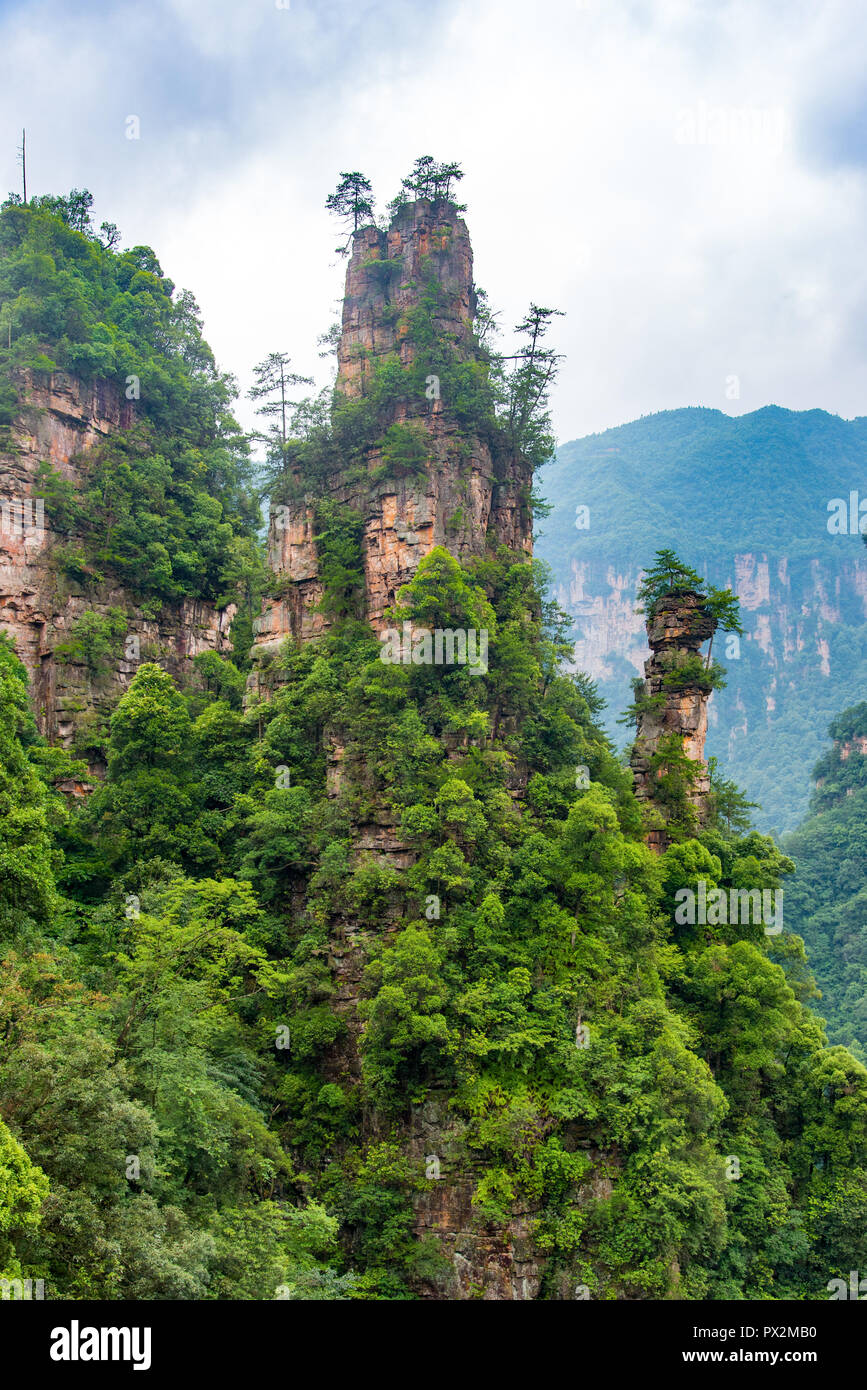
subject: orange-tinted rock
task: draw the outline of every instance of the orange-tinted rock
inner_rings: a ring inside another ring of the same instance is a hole
[[[430,436],[424,470],[409,476],[382,476],[382,452],[374,447],[367,454],[367,476],[358,479],[338,470],[327,482],[323,495],[360,513],[363,521],[362,546],[368,620],[378,633],[385,626],[384,615],[432,547],[443,546],[459,559],[482,554],[490,543],[528,554],[532,552],[532,522],[527,501],[531,478],[526,462],[507,455],[493,457],[487,442],[457,427],[447,397],[428,399],[423,393],[417,402],[396,406],[383,426],[412,419]],[[357,232],[348,266],[338,362],[337,390],[353,400],[367,393],[376,361],[395,353],[404,367],[412,363],[415,347],[405,329],[406,316],[421,300],[425,272],[435,276],[443,292],[435,320],[436,331],[451,342],[459,359],[476,355],[471,327],[475,306],[472,253],[465,223],[450,207],[422,201],[401,208],[387,233],[370,226]],[[304,642],[323,633],[326,623],[317,609],[322,597],[313,529],[314,503],[311,499],[274,508],[268,534],[273,569],[283,581],[281,597],[267,601],[257,625],[253,659],[275,651],[288,636]],[[375,268],[386,260],[392,264],[387,275]]]
[[[697,655],[701,645],[713,636],[714,620],[703,611],[697,594],[682,594],[662,599],[646,626],[652,654],[645,664],[644,694],[662,699],[662,705],[641,714],[631,757],[635,794],[641,800],[652,804],[656,799],[651,760],[662,739],[673,734],[680,738],[686,756],[702,768],[689,793],[700,826],[705,822],[710,784],[703,756],[707,732],[709,691],[694,683],[676,690],[665,686],[664,679],[671,669],[671,662]],[[647,836],[647,843],[659,853],[667,847],[669,838],[664,829],[652,829]]]
[[[12,445],[0,454],[0,628],[15,638],[16,651],[31,677],[31,697],[39,729],[50,741],[69,746],[84,727],[103,720],[131,681],[141,660],[157,660],[176,677],[188,675],[190,660],[204,650],[226,648],[233,606],[221,613],[208,604],[194,601],[164,606],[157,620],[146,615],[119,583],[109,580],[84,588],[59,572],[54,562],[60,537],[53,532],[50,511],[38,502],[34,495],[39,464],[46,461],[73,482],[77,475],[76,460],[108,436],[133,424],[133,407],[112,382],[86,384],[61,371],[35,380],[27,373],[20,377],[21,411],[10,432]],[[97,680],[85,666],[60,657],[56,648],[69,641],[75,624],[85,613],[105,613],[113,607],[127,613],[127,636],[136,638],[139,657],[122,657]],[[77,537],[63,537],[64,544],[75,546]],[[71,795],[81,795],[81,784],[70,788]]]

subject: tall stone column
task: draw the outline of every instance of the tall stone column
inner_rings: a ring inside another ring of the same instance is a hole
[[[704,758],[710,689],[699,681],[671,680],[685,660],[698,655],[701,645],[712,637],[715,625],[713,618],[703,612],[702,596],[691,591],[662,598],[646,623],[651,654],[645,665],[644,697],[655,702],[640,715],[630,763],[634,777],[634,791],[640,801],[660,805],[656,780],[651,768],[651,759],[667,735],[678,736],[687,757],[700,766],[700,772],[688,794],[700,826],[705,823],[710,783]],[[660,853],[671,841],[665,829],[653,829],[647,835],[648,844]]]
[[[532,520],[528,502],[531,479],[529,466],[462,423],[445,384],[434,378],[421,390],[385,408],[375,440],[365,452],[362,478],[357,461],[342,460],[313,496],[301,486],[303,500],[272,507],[269,536],[271,563],[282,592],[267,602],[258,621],[253,657],[276,652],[288,636],[303,642],[321,635],[328,623],[318,609],[322,596],[315,539],[315,502],[328,499],[348,505],[363,518],[362,544],[366,616],[378,634],[386,624],[384,615],[430,550],[440,545],[461,561],[484,552],[489,543],[532,554]],[[413,314],[430,311],[430,326],[438,343],[447,345],[457,363],[481,359],[473,332],[475,305],[472,252],[466,225],[452,204],[420,200],[399,209],[386,232],[370,225],[356,232],[347,268],[335,397],[358,403],[371,395],[378,369],[389,360],[408,370],[424,347],[415,340]],[[426,434],[424,464],[413,471],[388,467],[381,442],[391,424],[417,424]]]

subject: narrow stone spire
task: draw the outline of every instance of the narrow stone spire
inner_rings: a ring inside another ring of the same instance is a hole
[[[386,626],[385,613],[431,549],[441,545],[462,562],[500,544],[528,556],[532,553],[531,470],[526,460],[512,456],[493,435],[467,423],[446,379],[432,374],[420,382],[409,371],[434,340],[438,354],[460,364],[483,359],[472,330],[476,303],[471,246],[466,226],[453,204],[422,199],[399,208],[386,232],[370,225],[356,231],[347,271],[335,393],[358,403],[371,396],[378,368],[389,359],[407,372],[407,388],[379,410],[375,438],[362,457],[338,459],[336,468],[313,488],[304,483],[294,491],[303,499],[272,506],[269,534],[269,558],[280,596],[267,600],[256,625],[253,659],[275,653],[288,636],[303,641],[322,635],[329,622],[319,609],[323,594],[315,536],[315,506],[325,500],[345,505],[361,516],[365,614],[377,634]],[[416,430],[423,455],[411,467],[393,463],[384,442],[389,427],[401,425]]]
[[[713,636],[715,621],[703,608],[702,596],[694,592],[681,592],[661,598],[646,622],[651,655],[645,663],[644,699],[655,703],[640,714],[630,762],[634,777],[634,791],[640,801],[660,805],[650,761],[665,736],[674,735],[681,739],[683,750],[689,759],[700,765],[701,770],[688,794],[700,826],[706,822],[710,784],[704,757],[710,686],[696,680],[672,683],[671,677],[684,660],[697,655],[702,644]],[[662,852],[671,841],[665,829],[651,829],[646,840],[655,851]]]

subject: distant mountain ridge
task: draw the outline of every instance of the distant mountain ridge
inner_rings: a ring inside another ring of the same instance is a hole
[[[867,512],[867,416],[848,421],[820,410],[797,412],[772,405],[737,418],[699,406],[662,412],[563,445],[542,476],[540,490],[554,509],[542,524],[537,554],[552,566],[556,597],[575,618],[577,665],[595,679],[609,704],[608,726],[621,743],[627,735],[615,721],[629,701],[629,679],[641,671],[646,652],[642,622],[634,611],[638,576],[660,546],[669,546],[715,585],[731,585],[741,599],[746,634],[737,657],[718,653],[728,669],[728,686],[712,696],[708,750],[762,808],[757,823],[780,833],[794,828],[806,812],[812,766],[823,750],[827,725],[840,709],[858,702],[867,688],[867,554],[860,533],[831,533],[842,507],[854,528],[862,502]]]

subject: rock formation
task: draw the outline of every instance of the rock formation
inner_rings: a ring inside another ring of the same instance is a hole
[[[32,702],[40,731],[53,743],[86,748],[132,679],[140,659],[158,659],[176,678],[187,674],[189,661],[201,651],[225,647],[233,609],[220,613],[209,605],[187,601],[177,606],[164,606],[157,620],[143,611],[117,582],[107,579],[86,589],[56,564],[57,534],[53,531],[51,513],[35,495],[39,464],[48,462],[66,478],[75,481],[81,458],[101,440],[133,423],[133,406],[113,383],[100,381],[87,385],[63,372],[35,379],[27,374],[20,379],[20,412],[0,453],[0,629],[10,634],[30,677]],[[123,642],[124,655],[107,671],[97,674],[61,651],[78,619],[87,612],[107,613],[110,608],[125,611],[128,636],[136,640]],[[90,758],[95,771],[100,759]]]
[[[457,419],[447,395],[435,377],[418,399],[396,403],[379,422],[382,429],[411,420],[425,430],[425,467],[409,476],[388,467],[379,444],[367,450],[363,477],[341,468],[326,480],[324,496],[352,508],[361,517],[365,615],[378,635],[387,625],[386,614],[423,559],[437,545],[461,560],[484,554],[487,547],[505,545],[512,551],[532,555],[531,469],[525,460],[497,451]],[[420,201],[400,208],[387,232],[369,226],[356,233],[348,266],[338,358],[337,393],[351,401],[363,401],[371,389],[377,364],[395,358],[403,369],[412,366],[417,348],[411,332],[412,317],[426,297],[435,339],[450,345],[457,362],[471,362],[479,355],[472,330],[475,307],[472,254],[467,228],[451,205]],[[539,1291],[542,1268],[528,1237],[534,1213],[517,1211],[498,1233],[479,1233],[470,1206],[474,1180],[450,1168],[448,1154],[461,1146],[461,1136],[444,1098],[432,1096],[413,1117],[407,1144],[422,1168],[430,1157],[443,1165],[439,1182],[415,1200],[417,1238],[435,1235],[447,1262],[442,1275],[418,1290],[426,1298],[532,1299]],[[272,506],[269,534],[269,561],[281,585],[280,597],[267,601],[257,624],[249,693],[268,694],[268,659],[289,638],[304,642],[323,634],[329,618],[317,608],[323,596],[315,534],[315,507],[321,496],[308,492],[301,501]],[[349,1032],[325,1065],[330,1075],[356,1075],[358,1070],[356,1005],[365,956],[351,923],[336,923],[328,951],[336,990],[336,1007]],[[402,842],[387,810],[352,828],[356,854],[399,871],[412,863],[416,854]],[[326,733],[329,792],[340,793],[344,750]]]
[[[326,482],[326,496],[354,508],[363,518],[363,554],[367,616],[376,631],[383,629],[385,612],[431,548],[442,545],[459,559],[483,552],[490,540],[531,554],[532,524],[528,504],[530,477],[525,465],[512,457],[495,457],[486,441],[459,428],[448,399],[440,394],[438,378],[432,378],[420,399],[393,406],[384,424],[415,421],[426,433],[424,469],[403,477],[384,468],[381,447],[367,450],[365,476],[358,480],[339,470]],[[375,365],[393,355],[404,368],[411,364],[416,350],[408,322],[432,281],[438,292],[431,322],[438,338],[452,345],[457,361],[471,361],[477,354],[472,332],[475,303],[471,248],[466,227],[451,205],[419,201],[400,208],[387,232],[369,226],[357,232],[348,266],[338,358],[337,391],[354,401],[368,394]],[[288,636],[304,641],[323,632],[327,619],[316,609],[322,597],[314,530],[314,498],[273,507],[269,531],[270,565],[284,582],[282,597],[269,601],[257,624],[254,660],[275,652]]]
[[[709,687],[694,681],[673,679],[684,660],[697,655],[702,644],[713,636],[714,620],[702,611],[700,596],[694,593],[682,593],[661,599],[646,623],[651,654],[645,665],[644,699],[651,705],[639,717],[637,734],[631,757],[635,794],[642,802],[657,802],[656,782],[651,761],[662,740],[670,734],[680,739],[686,756],[702,768],[688,794],[696,812],[699,826],[705,821],[709,780],[704,762],[704,750],[708,721]],[[664,829],[652,829],[648,836],[648,844],[658,852],[670,842]]]

